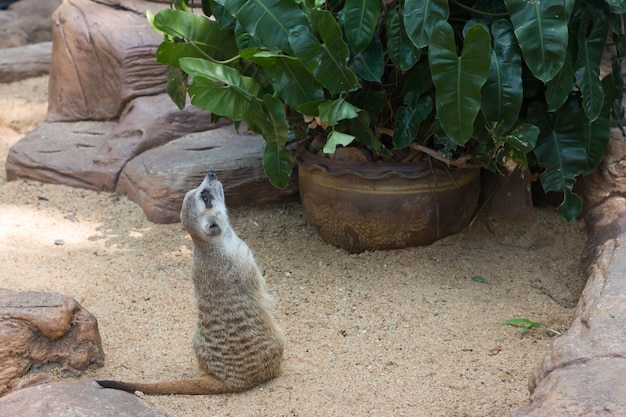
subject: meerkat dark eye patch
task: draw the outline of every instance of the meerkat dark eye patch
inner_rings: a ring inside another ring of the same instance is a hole
[[[212,207],[212,197],[209,191],[207,190],[203,190],[201,193],[201,198],[205,204],[208,208]]]

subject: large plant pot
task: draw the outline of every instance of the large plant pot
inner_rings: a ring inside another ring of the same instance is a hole
[[[355,163],[324,158],[308,152],[305,146],[300,146],[296,154],[298,164],[299,186],[302,204],[309,219],[324,241],[351,252],[360,252],[368,250],[393,249],[431,244],[437,240],[460,231],[467,226],[477,208],[480,189],[480,169],[451,169],[434,163],[422,162],[398,164],[394,163]]]

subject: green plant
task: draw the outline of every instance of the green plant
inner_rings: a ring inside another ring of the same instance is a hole
[[[559,331],[549,328],[541,324],[526,318],[515,318],[502,322],[502,325],[508,325],[522,328],[519,330],[522,334],[526,332],[531,329],[536,328],[543,329],[557,335],[562,335]]]
[[[454,166],[481,166],[496,171],[531,165],[538,168],[544,191],[563,191],[564,199],[559,210],[564,219],[574,219],[582,210],[582,200],[571,191],[577,177],[591,172],[599,163],[609,137],[609,116],[622,120],[620,59],[626,50],[622,21],[626,8],[621,0],[564,0],[558,1],[472,0],[202,0],[202,11],[212,19],[192,13],[184,0],[176,0],[173,10],[163,10],[150,18],[154,28],[165,35],[157,53],[158,61],[172,66],[166,90],[181,108],[188,93],[194,105],[238,122],[247,121],[250,130],[261,133],[266,143],[263,162],[268,179],[277,187],[286,187],[293,168],[288,142],[308,136],[315,151],[332,155],[339,146],[356,146],[370,151],[373,159],[408,161],[432,156]],[[600,62],[606,45],[615,53],[613,73],[600,79]]]

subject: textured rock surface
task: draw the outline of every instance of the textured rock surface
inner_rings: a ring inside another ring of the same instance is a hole
[[[128,161],[144,151],[158,146],[187,133],[210,129],[219,125],[211,125],[210,114],[193,107],[188,107],[181,112],[166,95],[162,95],[139,97],[130,102],[118,122],[101,122],[93,121],[44,123],[13,146],[7,159],[6,168],[8,180],[13,180],[19,177],[25,177],[48,182],[61,183],[96,190],[114,191],[120,173]]]
[[[49,72],[51,58],[52,42],[43,42],[30,45],[16,47],[5,49],[0,49],[0,83],[7,83],[46,74]]]
[[[4,11],[0,11],[0,49],[5,48],[11,48],[35,43],[51,41],[51,16],[54,10],[61,4],[62,0],[21,0],[9,6],[8,10]]]
[[[608,145],[603,159],[598,169],[583,179],[585,212],[584,217],[588,227],[589,237],[583,257],[583,265],[589,265],[593,260],[597,248],[609,239],[615,238],[626,231],[626,140],[617,128],[611,128],[611,139]]]
[[[520,417],[584,416],[592,416],[621,417],[626,416],[625,400],[626,396],[626,360],[600,359],[593,362],[580,364],[572,368],[556,369],[547,376],[533,393],[531,405],[516,410],[513,416]]]
[[[91,367],[103,365],[104,357],[97,322],[94,316],[69,297],[60,294],[28,291],[22,292],[0,289],[0,393],[10,388],[15,379],[28,371],[32,364],[40,364],[59,363],[63,374],[76,375]]]
[[[598,169],[584,180],[585,216],[589,238],[583,259],[589,278],[578,304],[574,321],[566,334],[555,339],[543,360],[529,380],[529,387],[532,395],[530,404],[515,411],[513,417],[538,416],[584,415],[593,416],[626,416],[626,279],[626,180],[626,144],[618,130],[614,129],[602,163]]]
[[[5,416],[36,417],[75,417],[79,416],[98,417],[164,417],[168,414],[147,407],[135,395],[118,390],[104,389],[92,380],[81,380],[83,381],[36,385],[11,393],[0,399],[0,415]]]
[[[242,131],[238,134],[231,124],[214,130],[190,134],[170,142],[165,145],[143,153],[128,163],[122,172],[118,183],[117,192],[128,195],[130,199],[138,203],[144,210],[148,219],[158,223],[171,223],[179,221],[179,213],[184,195],[190,189],[196,187],[209,170],[216,172],[224,186],[226,198],[229,206],[252,204],[256,205],[270,203],[297,197],[297,179],[293,178],[286,190],[279,190],[271,185],[264,173],[261,162],[263,151],[263,139],[258,135]]]
[[[163,37],[151,29],[144,13],[148,8],[155,13],[167,5],[137,0],[132,2],[79,0],[66,0],[53,14],[53,48],[50,75],[50,97],[48,121],[110,120],[119,117],[126,104],[136,97],[154,95],[164,92],[167,72],[167,66],[157,63],[155,57],[156,49]]]

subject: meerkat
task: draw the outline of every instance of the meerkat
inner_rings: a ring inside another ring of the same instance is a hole
[[[132,392],[140,391],[146,394],[216,394],[245,391],[280,374],[285,338],[272,313],[271,300],[266,288],[266,283],[247,244],[238,237],[230,225],[222,185],[214,173],[209,172],[199,187],[188,192],[184,199],[181,211],[181,223],[192,239],[194,247],[192,269],[192,276],[198,308],[197,327],[192,342],[201,376],[191,379],[149,383],[137,383],[105,380],[97,381],[101,386]]]

